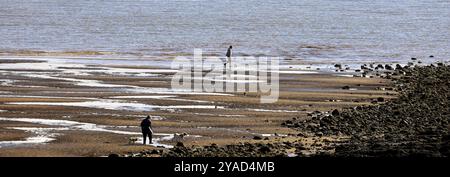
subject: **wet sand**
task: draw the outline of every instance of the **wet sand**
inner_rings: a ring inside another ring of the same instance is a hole
[[[283,122],[294,117],[307,118],[307,114],[316,110],[327,111],[337,108],[369,104],[379,97],[390,99],[395,97],[396,92],[380,89],[388,86],[390,81],[382,78],[343,77],[354,73],[324,71],[314,69],[292,69],[296,67],[287,67],[280,74],[280,96],[278,102],[271,104],[260,104],[259,95],[252,93],[210,93],[199,94],[190,92],[170,90],[170,82],[174,71],[166,67],[148,65],[127,65],[125,61],[115,64],[99,64],[95,62],[88,64],[76,64],[63,60],[52,60],[29,57],[13,58],[1,57],[9,61],[0,63],[0,126],[0,156],[105,156],[112,153],[127,154],[154,149],[161,149],[173,146],[178,142],[172,139],[174,133],[185,133],[189,135],[182,140],[185,146],[201,146],[213,143],[220,145],[233,144],[245,142],[254,142],[254,136],[268,137],[269,141],[278,141],[282,139],[298,139],[296,130],[280,126]],[[139,122],[147,114],[152,116],[157,144],[143,146],[136,142],[130,142],[130,138],[140,137]],[[23,121],[27,119],[72,121],[89,127],[85,129],[70,125],[50,124],[44,122]],[[352,89],[341,89],[347,85]]]

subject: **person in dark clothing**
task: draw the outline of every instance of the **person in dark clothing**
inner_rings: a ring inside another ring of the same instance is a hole
[[[232,50],[232,46],[229,46],[229,47],[226,54],[227,60],[227,62],[223,65],[227,65],[225,64],[229,63],[231,64],[231,60]]]
[[[141,124],[141,128],[143,136],[143,143],[145,146],[147,137],[148,135],[149,139],[149,144],[152,144],[152,136],[153,132],[152,130],[150,116],[148,116],[143,120],[142,120]]]

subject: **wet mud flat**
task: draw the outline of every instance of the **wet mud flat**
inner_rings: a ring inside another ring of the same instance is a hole
[[[299,139],[298,131],[288,127],[279,126],[289,117],[299,117],[307,119],[307,114],[316,110],[323,111],[351,106],[366,105],[381,97],[387,100],[397,97],[395,92],[383,89],[389,87],[390,80],[384,78],[354,77],[345,77],[338,75],[347,73],[322,72],[315,69],[302,69],[287,65],[280,74],[280,96],[278,102],[271,104],[260,104],[260,95],[253,93],[195,93],[188,91],[170,89],[170,81],[175,71],[167,67],[148,65],[134,65],[128,60],[111,62],[95,59],[58,59],[46,57],[35,58],[31,57],[6,57],[8,62],[0,63],[0,156],[106,156],[110,154],[129,154],[136,157],[140,152],[149,151],[166,152],[180,147],[207,146],[214,144],[220,147],[227,145],[235,145],[234,151],[238,152],[241,147],[252,146],[266,142],[278,147],[284,146],[285,141],[290,141],[294,147],[297,142],[313,142],[311,138]],[[141,145],[139,122],[147,115],[151,115],[155,132],[154,143],[146,146]],[[186,134],[182,139],[176,138],[175,134]],[[239,152],[235,155],[245,155]],[[158,157],[162,154],[152,154]]]

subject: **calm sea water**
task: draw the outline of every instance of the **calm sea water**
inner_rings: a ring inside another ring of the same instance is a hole
[[[0,50],[30,50],[63,51],[85,50],[123,52],[147,55],[184,55],[192,52],[194,48],[203,48],[205,52],[223,55],[230,44],[234,45],[235,53],[249,55],[265,55],[314,61],[374,61],[385,60],[392,61],[407,60],[412,57],[425,58],[432,54],[437,59],[450,59],[450,0],[282,0],[109,0],[0,0]]]

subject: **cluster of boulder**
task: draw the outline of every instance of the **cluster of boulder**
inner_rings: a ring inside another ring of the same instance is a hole
[[[174,148],[162,150],[150,150],[141,152],[137,154],[129,155],[135,157],[159,156],[166,157],[286,157],[289,155],[288,150],[294,150],[293,154],[300,153],[299,151],[305,149],[303,144],[299,141],[291,142],[285,142],[263,143],[244,143],[221,146],[216,144],[212,144],[208,146],[198,146],[186,147],[183,143],[179,142]]]
[[[411,67],[419,66],[422,62],[416,58],[411,58],[412,61],[407,63],[405,66],[403,66],[399,64],[382,64],[378,63],[362,64],[359,69],[354,69],[355,73],[352,77],[367,77],[372,78],[376,77],[390,79],[394,76],[404,75],[405,73],[402,69],[407,69]],[[344,67],[340,64],[335,64],[334,66],[336,70],[336,72],[343,72],[350,69],[351,68],[347,66],[349,65],[344,65]],[[439,62],[435,64],[438,66],[442,66],[445,64],[441,62]],[[433,64],[430,65],[434,66]],[[429,57],[432,58],[432,56]]]
[[[449,101],[450,99],[450,66],[440,65],[438,66],[404,67],[400,70],[406,73],[401,77],[394,78],[396,90],[400,93],[398,98],[382,104],[366,106],[359,106],[342,110],[334,110],[330,113],[315,112],[310,114],[311,119],[301,120],[296,118],[286,121],[282,125],[296,129],[303,132],[310,132],[317,136],[332,135],[344,135],[352,137],[347,141],[336,145],[334,155],[339,156],[412,156],[416,155],[429,156],[450,156],[448,131],[449,127],[450,115]]]

